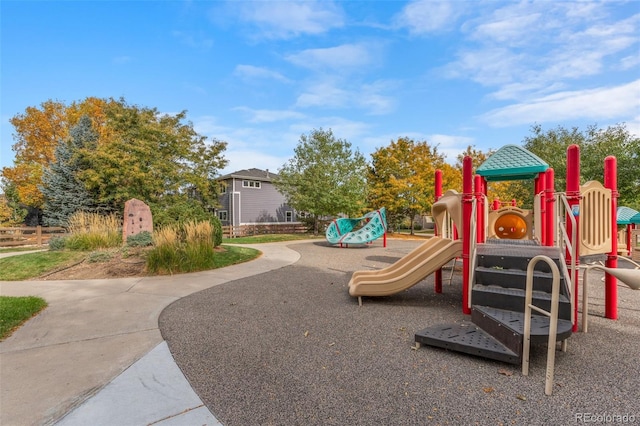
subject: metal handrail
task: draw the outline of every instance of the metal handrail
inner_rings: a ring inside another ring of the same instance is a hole
[[[547,363],[545,379],[545,395],[552,395],[555,360],[555,352],[557,339],[559,288],[559,270],[556,264],[548,256],[540,255],[536,255],[529,263],[527,268],[524,325],[523,359],[522,370],[522,374],[527,376],[529,371],[529,358],[531,339],[531,321],[532,309],[550,318],[548,346],[547,353]],[[534,267],[540,261],[544,261],[550,266],[553,276],[552,292],[550,312],[544,310],[532,304],[533,282],[533,275]]]
[[[470,226],[470,231],[469,254],[470,258],[469,269],[470,267],[469,274],[468,299],[468,304],[467,308],[471,309],[472,303],[472,293],[473,285],[475,278],[476,261],[477,241],[477,227],[476,214],[477,204],[475,198],[471,200],[472,206]]]
[[[556,193],[556,200],[562,203],[554,203],[556,209],[557,235],[556,242],[561,251],[561,255],[564,262],[562,262],[563,268],[563,273],[569,285],[571,309],[571,320],[573,325],[577,324],[576,309],[579,281],[577,273],[576,253],[578,241],[576,241],[577,225],[575,218],[572,213],[567,215],[567,212],[571,212],[571,207],[568,203],[565,193]],[[569,237],[567,231],[565,222],[561,219],[568,217],[571,224],[571,236]],[[570,264],[570,271],[566,266],[565,251],[568,251],[571,259]]]

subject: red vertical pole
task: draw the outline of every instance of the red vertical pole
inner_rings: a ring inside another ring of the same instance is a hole
[[[469,306],[469,287],[473,284],[469,282],[470,264],[470,235],[472,215],[473,189],[473,183],[472,160],[470,156],[465,156],[463,160],[463,179],[462,210],[462,247],[463,269],[463,276],[462,301],[464,314],[470,314],[471,310]]]
[[[493,205],[492,208],[494,211],[499,209],[501,204],[499,198],[496,197],[493,201]]]
[[[617,200],[618,196],[617,185],[617,162],[616,157],[612,156],[605,157],[604,172],[604,186],[612,191],[611,201],[611,229],[612,233],[611,244],[611,250],[607,257],[605,264],[607,268],[617,268],[618,264],[617,251]],[[617,319],[617,279],[613,276],[609,274],[605,274],[605,317],[611,319]]]
[[[479,175],[474,175],[474,185],[476,204],[476,240],[479,244],[484,242],[484,220],[483,185],[483,178]]]
[[[546,246],[554,246],[556,219],[554,212],[555,206],[555,183],[554,168],[549,168],[545,173],[545,189],[544,200],[546,212],[545,213],[546,218],[544,222],[545,226],[543,229],[545,236],[544,240]]]
[[[546,245],[546,235],[545,231],[546,213],[546,200],[545,183],[546,185],[545,173],[539,173],[537,177],[534,182],[534,191],[537,197],[539,195],[539,206],[540,210],[539,213],[540,223],[535,224],[540,228],[536,231],[540,236],[540,241],[543,246]]]
[[[575,262],[577,267],[579,260],[579,243],[580,239],[579,230],[579,213],[580,185],[579,181],[580,177],[580,151],[578,145],[573,144],[567,148],[566,194],[571,211],[567,212],[566,216],[573,214],[576,221],[576,241],[571,243],[575,245],[576,257]],[[578,288],[578,271],[576,267],[575,275],[571,278],[574,284],[574,317],[575,321],[573,325],[573,331],[578,332],[578,305],[579,299]],[[567,216],[567,232],[570,236],[572,232],[572,224]],[[571,255],[567,249],[566,258],[567,265],[571,260]]]
[[[438,201],[442,196],[442,170],[435,170],[435,201]],[[434,285],[434,291],[437,293],[442,293],[442,268],[440,268],[435,272]],[[443,231],[436,228],[435,229],[435,235],[438,236]]]

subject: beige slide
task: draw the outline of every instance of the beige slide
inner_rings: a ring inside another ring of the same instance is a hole
[[[369,296],[385,296],[395,294],[411,287],[449,262],[462,254],[462,241],[439,237],[433,237],[393,264],[383,269],[374,271],[355,271],[349,283],[349,294],[354,297]]]

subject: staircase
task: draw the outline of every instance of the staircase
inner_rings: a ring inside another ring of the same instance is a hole
[[[561,270],[562,257],[558,248],[541,246],[529,241],[495,239],[483,244],[478,244],[476,254],[475,280],[472,286],[472,305],[471,322],[465,321],[451,325],[440,325],[429,327],[415,334],[415,341],[419,344],[433,346],[514,364],[522,364],[523,350],[525,290],[526,286],[526,271],[530,260],[537,255],[545,255],[552,259]],[[544,262],[537,262],[533,275],[533,304],[549,312],[551,301],[552,274],[548,265]],[[567,284],[561,274],[557,337],[559,342],[568,338],[572,332],[570,295]],[[547,344],[549,333],[549,317],[533,314],[531,326],[531,344]]]

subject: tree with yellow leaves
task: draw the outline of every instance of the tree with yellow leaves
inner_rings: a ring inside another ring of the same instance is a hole
[[[434,200],[435,190],[434,186],[435,176],[435,170],[445,167],[444,156],[437,151],[437,147],[432,147],[425,141],[417,142],[406,136],[391,142],[389,146],[377,149],[372,155],[372,163],[368,172],[369,192],[369,202],[374,208],[386,207],[388,220],[390,226],[398,225],[403,219],[408,219],[411,224],[411,231],[413,234],[413,220],[415,216],[430,212]]]

